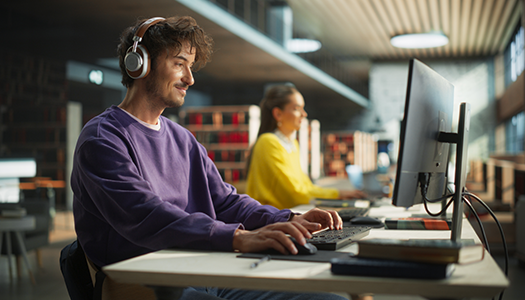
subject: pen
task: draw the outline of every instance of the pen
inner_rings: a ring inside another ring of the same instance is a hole
[[[254,268],[258,266],[258,265],[262,263],[270,260],[271,258],[271,256],[269,255],[265,255],[267,256],[262,257],[259,261],[255,262],[250,265],[250,268]]]

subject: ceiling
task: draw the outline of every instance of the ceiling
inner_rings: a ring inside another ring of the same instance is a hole
[[[45,0],[10,0],[0,3],[1,29],[4,37],[0,47],[11,51],[28,52],[60,59],[96,63],[98,59],[115,57],[117,42],[122,30],[140,18],[175,15],[191,15],[214,38],[216,50],[212,62],[196,74],[196,89],[206,90],[226,98],[242,97],[254,89],[261,91],[266,82],[293,81],[308,99],[319,99],[310,107],[330,109],[338,106],[343,111],[359,111],[364,106],[350,100],[345,96],[271,54],[234,34],[174,0]],[[507,44],[522,13],[522,0],[287,0],[293,12],[294,31],[306,37],[316,38],[322,42],[324,51],[329,52],[340,60],[339,65],[356,80],[367,83],[369,70],[373,61],[394,60],[404,60],[414,57],[422,59],[455,59],[473,57],[487,57],[501,52]],[[451,43],[440,48],[421,50],[406,50],[395,48],[389,44],[390,37],[398,33],[424,32],[438,29],[448,35]],[[218,1],[232,3],[245,0]],[[256,0],[247,0],[245,2],[256,3]]]
[[[375,60],[405,59],[415,57],[422,58],[449,58],[482,57],[490,56],[503,51],[509,40],[522,13],[523,0],[323,0],[287,0],[294,13],[295,25],[322,41],[322,44],[343,61],[350,70],[355,63],[354,72],[359,72],[361,78],[367,78],[369,63]],[[449,37],[449,42],[446,46],[429,49],[399,49],[390,45],[389,39],[397,34],[429,32],[430,31],[441,31]]]

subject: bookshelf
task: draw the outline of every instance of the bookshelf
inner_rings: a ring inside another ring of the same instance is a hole
[[[365,132],[357,131],[348,132],[347,130],[342,132],[332,132],[323,134],[322,141],[323,141],[324,163],[324,171],[326,176],[343,177],[347,176],[345,168],[347,164],[351,164],[360,166],[364,173],[376,170],[377,166],[377,142],[373,135]]]
[[[319,179],[321,175],[321,151],[320,147],[321,143],[320,136],[320,122],[317,120],[309,120],[306,118],[302,121],[300,129],[296,134],[296,138],[299,144],[300,161],[303,172],[309,176],[313,180]]]
[[[67,178],[65,171],[66,167],[67,105],[67,90],[66,67],[65,62],[17,53],[2,53],[0,60],[0,111],[0,157],[30,157],[35,158],[37,165],[37,178],[47,178],[54,182],[63,183]],[[62,186],[47,186],[55,189],[38,189],[35,194],[50,192],[46,197],[56,199],[56,204],[62,204],[64,191]],[[28,195],[34,195],[27,191]]]
[[[65,180],[66,140],[66,118],[67,112],[66,85],[66,70],[65,63],[41,58],[16,54],[4,54],[0,60],[0,80],[4,83],[0,88],[0,156],[9,157],[16,157],[23,156],[34,157],[37,161],[37,176],[48,177],[59,180]]]
[[[181,125],[191,131],[199,142],[207,149],[209,158],[214,162],[222,177],[226,182],[233,183],[246,180],[246,174],[245,169],[250,150],[256,140],[260,122],[260,107],[253,105],[243,105],[241,106],[223,106],[193,107],[183,108],[179,113],[179,118]]]

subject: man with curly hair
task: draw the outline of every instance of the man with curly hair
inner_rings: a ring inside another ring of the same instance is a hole
[[[296,215],[289,211],[263,205],[246,195],[238,194],[233,186],[224,182],[205,149],[189,131],[161,115],[165,109],[183,105],[187,89],[194,84],[193,72],[209,62],[212,54],[212,40],[191,17],[171,17],[142,20],[122,33],[118,52],[123,85],[127,87],[126,96],[118,106],[113,106],[89,121],[82,130],[76,146],[71,183],[74,194],[73,209],[78,240],[88,259],[92,272],[106,265],[162,249],[171,248],[250,252],[256,252],[272,248],[284,253],[296,254],[297,250],[287,234],[304,244],[311,232],[324,228],[342,228],[342,221],[335,212],[314,209],[302,215]],[[340,299],[337,295],[270,292],[198,287],[184,289],[183,299],[329,299]],[[154,296],[150,289],[138,286],[117,284],[106,277],[103,290],[103,298],[147,299]]]

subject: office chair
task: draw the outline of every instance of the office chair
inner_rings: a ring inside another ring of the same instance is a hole
[[[61,270],[69,295],[72,300],[101,300],[101,292],[103,277],[102,280],[97,280],[97,284],[94,288],[91,278],[85,255],[80,243],[76,240],[75,241],[67,245],[61,250],[60,259],[60,264]]]

